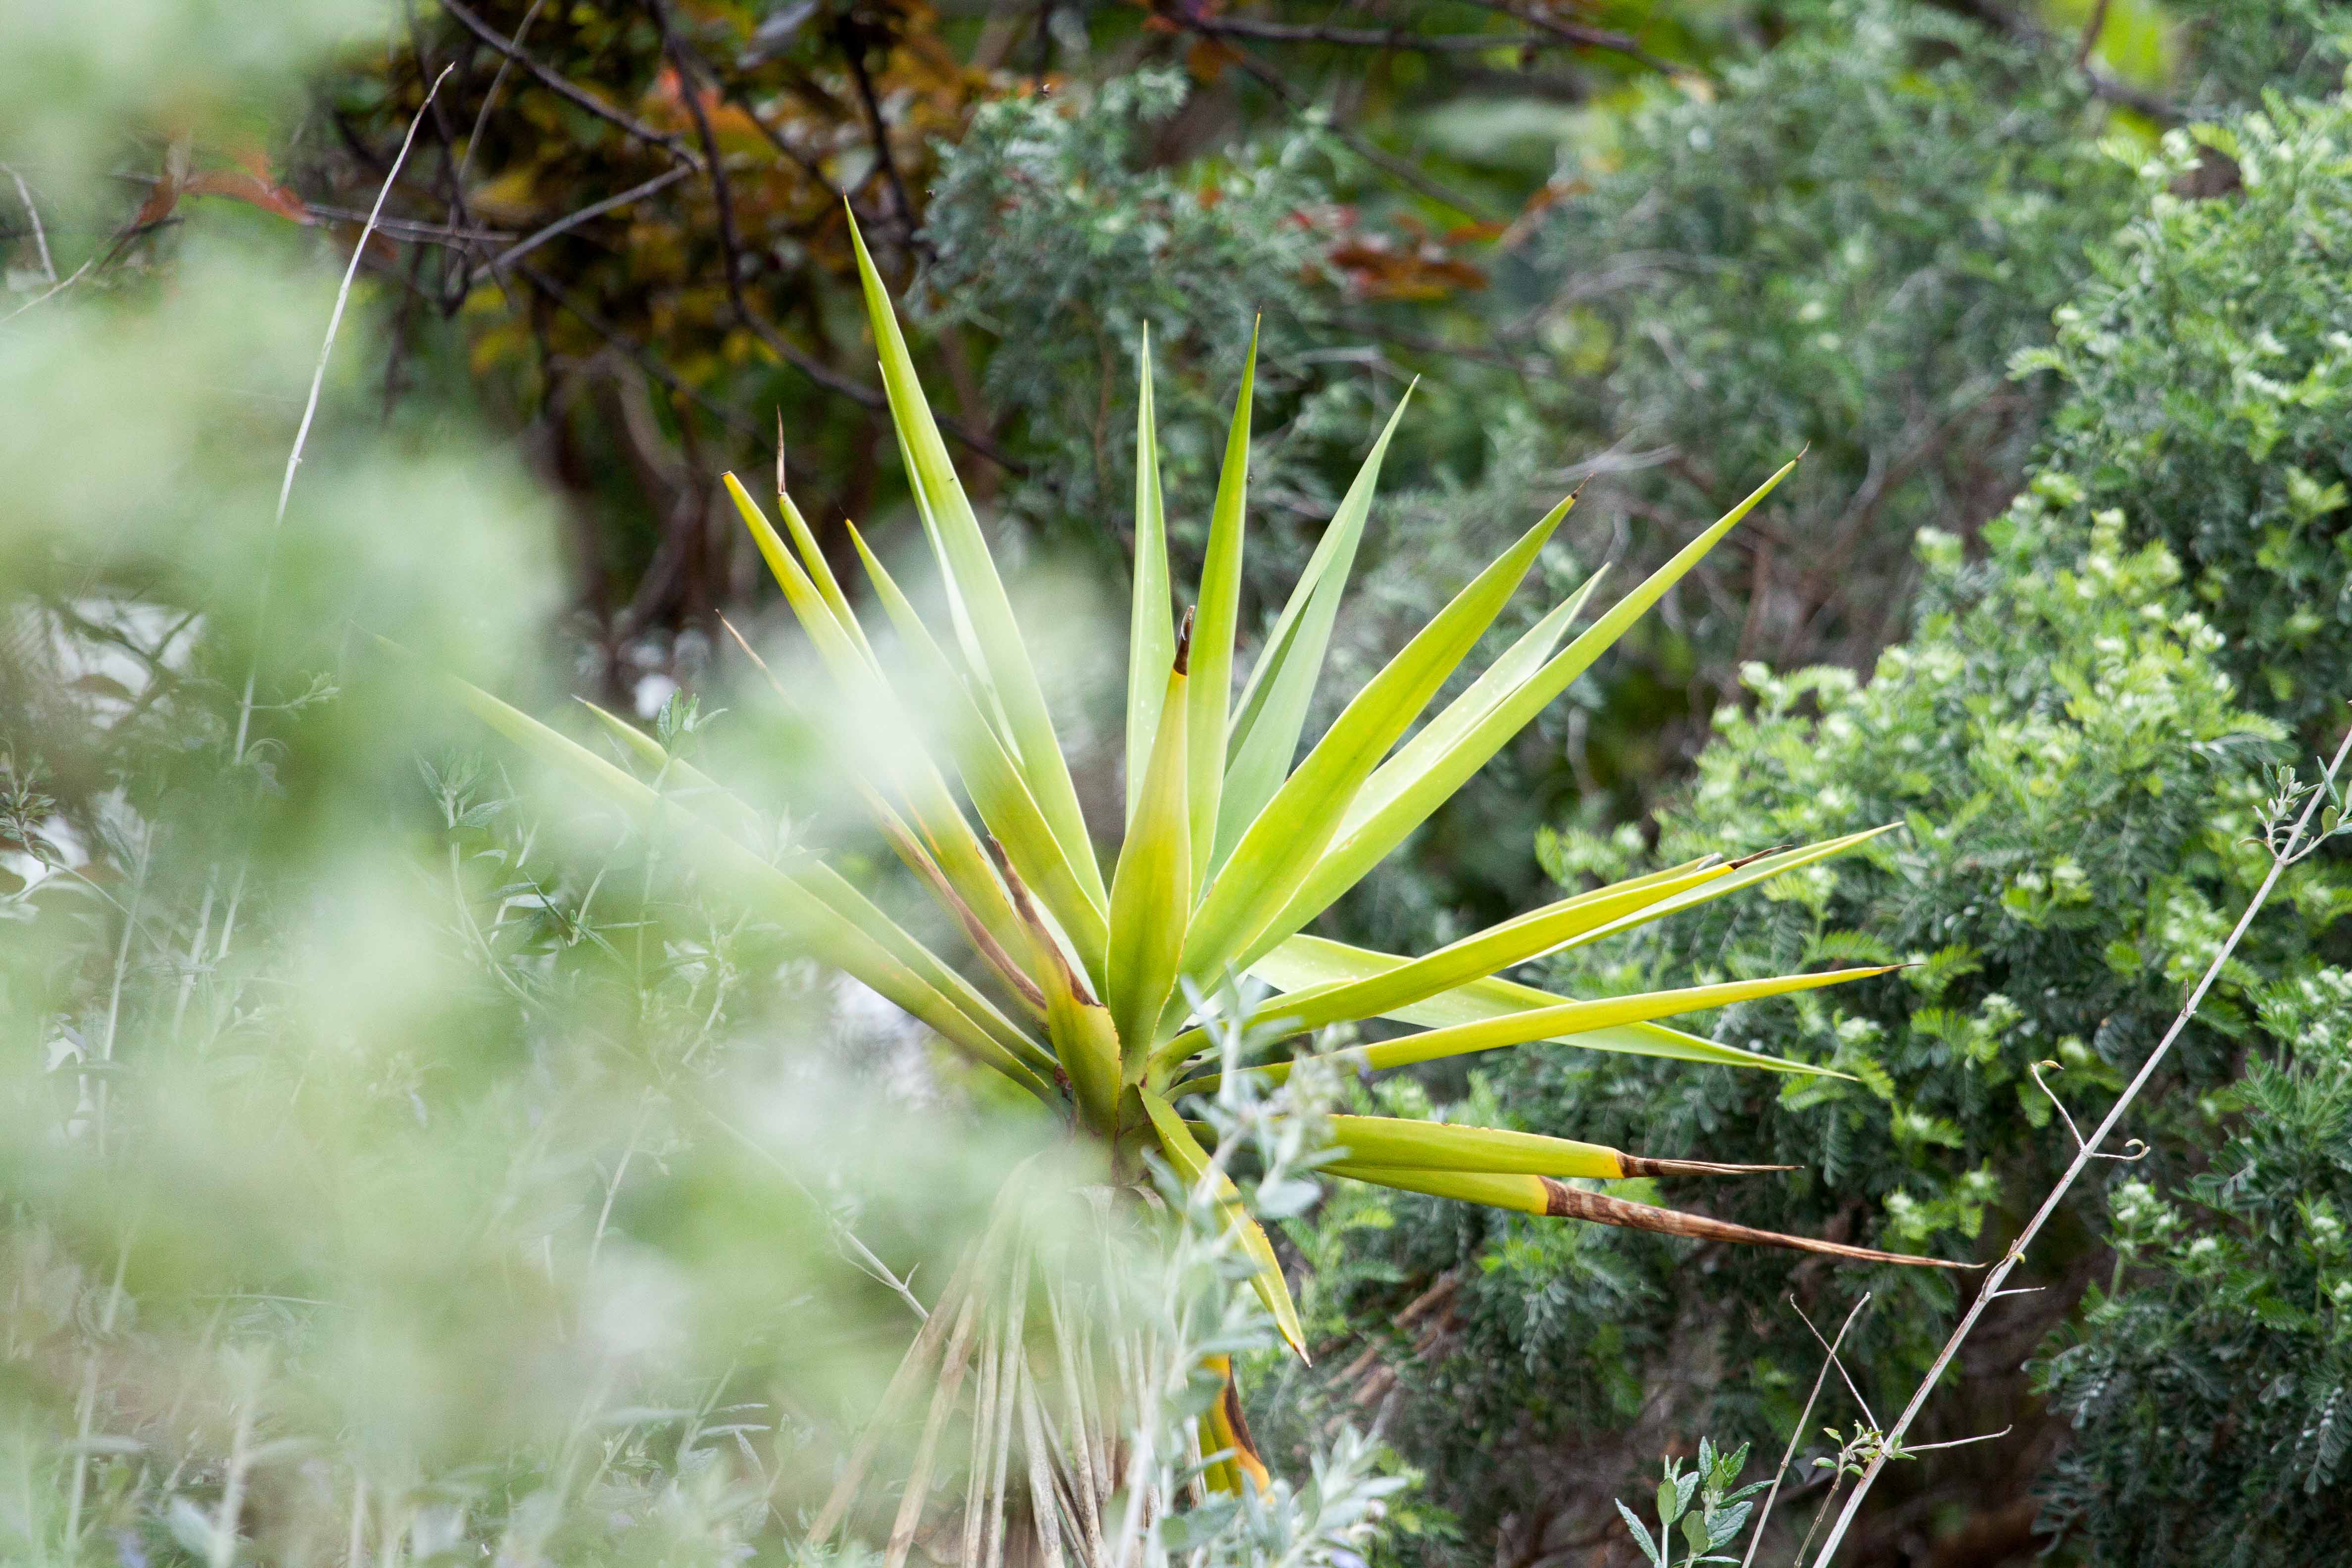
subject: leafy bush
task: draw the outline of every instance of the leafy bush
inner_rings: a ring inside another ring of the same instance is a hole
[[[0,510],[0,1559],[40,1565],[478,1561],[714,1564],[797,1559],[804,1522],[1015,1160],[1037,1155],[1034,1126],[998,1117],[903,1023],[855,1039],[856,995],[772,926],[717,911],[669,839],[590,816],[478,757],[430,665],[545,690],[562,675],[537,654],[554,593],[551,516],[510,458],[443,431],[427,443],[383,427],[371,382],[352,374],[374,302],[364,287],[323,362],[336,268],[268,228],[187,246],[166,289],[75,266],[110,243],[103,229],[58,232],[61,289],[38,278],[0,336],[6,500]],[[105,156],[123,100],[213,134],[288,109],[314,41],[258,5],[210,5],[199,27],[157,5],[0,52],[0,115],[43,118],[75,155]],[[1139,1560],[1352,1562],[1379,1510],[1366,1443],[1325,1447],[1309,1484],[1150,1540]],[[1204,1395],[1200,1346],[1245,1352],[1262,1330],[1232,1299],[1213,1233],[1171,1226],[1189,1268],[1131,1275],[1178,1373],[1135,1410],[1165,1494],[1198,1471],[1180,1438]],[[711,722],[684,700],[665,710],[658,743],[684,755],[713,739]],[[422,660],[385,657],[376,631],[397,631]]]
[[[2119,507],[2135,535],[2166,540],[2190,573],[2195,595],[2228,639],[2227,662],[2264,708],[2302,727],[2340,710],[2343,671],[2352,668],[2352,282],[2340,261],[2352,241],[2352,124],[2339,105],[2276,100],[2240,120],[2172,133],[2142,172],[2147,206],[2101,255],[2099,279],[2082,300],[2060,312],[2056,344],[2021,358],[2023,368],[2056,370],[2072,392],[2054,426],[2053,457],[2093,510]],[[2183,199],[2167,189],[2208,152],[2231,160],[2242,188],[2225,200]]]
[[[2341,726],[2352,633],[2352,540],[2344,506],[2352,458],[2343,431],[2352,317],[2340,257],[2352,184],[2352,110],[2341,99],[2317,103],[2272,100],[2261,112],[2174,137],[2144,172],[2151,203],[2102,262],[2103,284],[2064,321],[2050,363],[2074,384],[2055,445],[2074,510],[2116,506],[2133,532],[2168,541],[2195,564],[2193,592],[2230,636],[2222,657],[2244,674],[2248,696],[2310,737]],[[2340,1493],[2352,1373],[2342,1236],[2352,1154],[2340,1070],[2352,977],[2337,967],[2309,973],[2257,957],[2241,986],[2259,1022],[2244,1078],[2213,1095],[2209,1114],[2228,1134],[2209,1163],[2132,1179],[2116,1188],[2111,1223],[2116,1268],[2036,1374],[2077,1432],[2050,1482],[2050,1523],[2074,1531],[2102,1561],[2179,1564],[2324,1559],[2341,1551]],[[2164,188],[2201,148],[2218,148],[2239,165],[2243,189],[2225,201],[2181,202]],[[2309,887],[2279,923],[2300,926],[2339,964],[2341,892]]]
[[[1949,535],[1927,537],[1919,635],[1885,655],[1867,686],[1840,669],[1748,674],[1756,710],[1723,710],[1691,796],[1661,816],[1660,862],[1897,821],[1906,826],[1850,861],[1781,879],[1768,904],[1665,922],[1619,948],[1572,954],[1551,977],[1571,994],[1613,994],[1664,967],[1733,976],[1824,960],[1913,961],[1906,985],[1875,994],[1727,1010],[1714,1037],[1851,1073],[1766,1093],[1718,1073],[1669,1082],[1645,1067],[1560,1051],[1523,1057],[1469,1091],[1542,1129],[1569,1115],[1631,1139],[1706,1138],[1749,1159],[1800,1166],[1790,1185],[1728,1189],[1714,1200],[1725,1217],[1971,1255],[1999,1231],[2008,1194],[2033,1192],[2071,1152],[2026,1064],[2053,1057],[2071,1069],[2055,1085],[2070,1100],[2114,1087],[2151,1045],[2263,862],[2237,840],[2278,729],[2240,708],[2215,659],[2220,638],[2178,598],[2179,569],[2159,545],[2127,551],[2111,517],[2055,571],[2060,520],[2036,493],[1987,531],[1992,557],[1971,567]],[[1544,1478],[1569,1463],[1607,1468],[1619,1436],[1638,1454],[1674,1429],[1778,1441],[1818,1363],[1818,1347],[1780,1300],[1792,1283],[1810,1303],[1833,1286],[1772,1260],[1467,1222],[1396,1206],[1391,1229],[1347,1218],[1414,1289],[1448,1269],[1457,1280],[1449,1331],[1398,1368],[1413,1394],[1398,1411],[1404,1447],[1481,1525],[1517,1510],[1520,1530],[1570,1529]],[[1951,1293],[1937,1280],[1870,1280],[1880,1299],[1849,1343],[1874,1398],[1898,1399],[1923,1368]],[[2179,1053],[2180,1076],[2206,1086],[2226,1080],[2247,1015],[2242,977]],[[2021,1391],[1996,1358],[1965,1363],[1967,1395],[1929,1436],[1998,1410],[1998,1427]],[[1642,848],[1630,829],[1606,840],[1565,835],[1544,847],[1557,878],[1620,868]],[[1397,1289],[1370,1277],[1349,1315],[1369,1321]],[[2263,934],[2267,964],[2299,950],[2304,933],[2284,927]],[[1691,1375],[1696,1367],[1748,1368],[1745,1376]],[[2065,1285],[2079,1255],[2042,1281]],[[1943,1480],[1965,1496],[1983,1477]],[[2325,873],[2301,871],[2313,897]]]
[[[1728,688],[1737,661],[1841,662],[1859,670],[1906,626],[1912,533],[1929,523],[1969,537],[2010,499],[2040,427],[2046,395],[2006,379],[2011,353],[2047,340],[2049,313],[2081,280],[2084,247],[2124,217],[2131,182],[2093,145],[2104,113],[2061,58],[2004,42],[1978,24],[1899,0],[1847,0],[1797,9],[1786,41],[1726,70],[1719,89],[1699,95],[1663,83],[1555,180],[1565,194],[1520,250],[1519,264],[1542,281],[1534,325],[1570,374],[1595,378],[1578,421],[1617,448],[1599,468],[1595,502],[1630,514],[1640,552],[1670,550],[1675,520],[1705,511],[1700,496],[1771,454],[1811,448],[1770,525],[1682,604],[1678,625],[1700,680]]]
[[[2352,974],[2335,969],[2273,985],[2260,994],[2262,1024],[2278,1057],[2252,1060],[2243,1079],[2213,1099],[2231,1132],[2207,1170],[2164,1191],[2135,1175],[2111,1187],[2108,1241],[2116,1255],[2110,1279],[2088,1292],[2082,1323],[2038,1369],[2042,1386],[2075,1430],[2046,1488],[2050,1518],[2100,1563],[2227,1565],[2341,1560],[2346,1453],[2352,1448],[2352,1256],[2345,1219],[2352,1214]]]
[[[2315,409],[2336,397],[2330,335],[2352,331],[2330,244],[2341,201],[2347,109],[2276,101],[2225,129],[2176,138],[2141,172],[2148,213],[2098,258],[2103,280],[2063,322],[2052,363],[2073,379],[2047,460],[1970,563],[1957,539],[1923,533],[1919,630],[1861,688],[1841,670],[1749,674],[1754,712],[1723,711],[1690,796],[1660,814],[1657,858],[1668,863],[1755,821],[1803,835],[1899,817],[1908,831],[1833,874],[1786,880],[1769,916],[1705,917],[1552,976],[1580,994],[1622,988],[1659,961],[1746,966],[1889,954],[1917,959],[1906,995],[1725,1015],[1716,1037],[1841,1065],[1859,1081],[1789,1089],[1768,1108],[1727,1082],[1666,1084],[1625,1065],[1528,1058],[1469,1095],[1548,1117],[1609,1107],[1613,1137],[1759,1129],[1747,1158],[1789,1160],[1863,1186],[1872,1202],[1839,1211],[1798,1186],[1724,1211],[1765,1224],[1830,1226],[1985,1254],[2072,1149],[2026,1064],[2054,1058],[2056,1094],[2095,1108],[2147,1051],[2266,862],[2248,835],[2279,740],[2336,710],[2315,674],[2341,666],[2339,501],[2312,502],[2342,472],[2339,439]],[[2049,1292],[2012,1302],[1929,1414],[1927,1440],[2020,1427],[1909,1474],[1911,1512],[1948,1503],[1944,1527],[2024,1547],[2046,1489],[2042,1521],[2107,1563],[2263,1562],[2331,1551],[2346,1368],[2336,1235],[2347,1150],[2334,1060],[2342,1029],[2339,918],[2352,904],[2343,864],[2324,856],[2289,874],[2289,905],[2255,928],[2130,1130],[2155,1152],[2083,1196],[2032,1264]],[[1634,1465],[1682,1431],[1780,1438],[1820,1355],[1756,1260],[1454,1226],[1404,1210],[1336,1215],[1314,1245],[1351,1248],[1350,1322],[1437,1279],[1456,1281],[1444,1331],[1384,1348],[1417,1397],[1399,1409],[1407,1454],[1532,1540],[1568,1538],[1598,1505],[1557,1479],[1572,1466]],[[1941,1329],[1930,1282],[1901,1279],[1858,1324],[1848,1359],[1874,1404],[1906,1393]],[[2243,194],[2196,204],[2169,194],[2201,144],[2246,154]],[[1553,874],[1572,879],[1642,852],[1633,835],[1551,840]],[[2031,1386],[2014,1373],[2021,1352],[2065,1323]],[[1706,1281],[1703,1310],[1665,1306],[1693,1272]],[[1853,1174],[1855,1148],[1893,1149]]]

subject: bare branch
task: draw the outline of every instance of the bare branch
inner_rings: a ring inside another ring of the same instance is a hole
[[[785,338],[752,310],[742,287],[742,247],[736,225],[731,188],[697,83],[715,75],[681,40],[673,26],[666,0],[647,0],[648,7],[662,30],[665,47],[679,75],[682,98],[696,126],[705,157],[697,166],[709,180],[716,210],[728,297],[736,316],[770,350],[822,387],[877,412],[887,407],[886,395],[839,373]],[[971,449],[1016,474],[1026,473],[1025,467],[1001,452],[993,444],[949,420],[940,420],[940,428]]]
[[[26,212],[46,281],[54,284],[58,282],[58,276],[47,244],[43,225],[32,195],[22,177],[14,167],[1,163],[0,170],[7,173],[14,184]]]
[[[497,273],[549,241],[596,217],[645,198],[694,174],[693,168],[683,163],[626,190],[575,211],[539,229],[507,250],[474,268],[476,279]]]
[[[325,375],[353,282],[393,185],[414,144],[417,132],[453,67],[445,67],[426,89],[425,100],[409,123],[399,152],[378,192],[373,207],[355,245],[335,300],[300,420],[284,471],[273,521],[269,553],[264,566],[260,589],[260,612],[267,614],[277,549],[295,478],[321,395]],[[232,755],[238,763],[244,761],[253,710],[259,658],[257,650],[244,686]]]
[[[1444,187],[1408,161],[1399,158],[1334,121],[1326,128],[1353,152],[1404,184],[1440,204],[1480,222],[1499,223],[1502,219],[1486,207]],[[1235,60],[1248,73],[1292,108],[1303,110],[1311,107],[1311,96],[1245,51],[1228,45]]]
[[[1481,53],[1497,49],[1580,47],[1567,39],[1541,34],[1500,35],[1482,34],[1421,34],[1400,28],[1365,28],[1276,23],[1239,16],[1217,16],[1185,18],[1184,25],[1195,32],[1276,44],[1314,44],[1429,53]]]
[[[443,8],[491,48],[529,71],[542,86],[643,142],[659,147],[699,171],[705,166],[703,157],[675,136],[657,131],[580,88],[557,72],[536,60],[480,20],[459,0],[442,0]]]
[[[1704,74],[1688,66],[1680,65],[1648,51],[1628,35],[1559,18],[1542,0],[1477,0],[1484,7],[1509,16],[1570,45],[1621,54],[1665,74]]]
[[[1769,1516],[1782,1482],[1802,1442],[1813,1409],[1837,1352],[1851,1328],[1872,1297],[1867,1291],[1857,1300],[1829,1348],[1829,1356],[1823,1363],[1790,1436],[1790,1442],[1768,1491],[1755,1511],[1755,1528],[1739,1568],[1750,1568],[1760,1543]],[[1794,1295],[1790,1296],[1791,1307],[1797,1306]]]

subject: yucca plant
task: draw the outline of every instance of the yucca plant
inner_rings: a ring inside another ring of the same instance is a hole
[[[1087,821],[1013,608],[921,392],[889,300],[861,244],[857,252],[889,405],[946,609],[926,617],[852,527],[869,595],[898,644],[887,666],[778,475],[780,531],[732,474],[727,488],[839,696],[868,722],[840,731],[843,763],[882,837],[950,916],[970,947],[961,968],[923,945],[829,867],[788,846],[778,855],[757,815],[621,719],[600,714],[614,741],[656,776],[649,784],[485,694],[467,698],[494,725],[634,810],[652,815],[731,895],[929,1026],[953,1048],[1018,1086],[1102,1150],[1112,1184],[1136,1191],[1148,1152],[1183,1180],[1219,1191],[1265,1307],[1292,1348],[1307,1350],[1276,1255],[1181,1107],[1221,1084],[1209,1036],[1236,976],[1272,989],[1249,1022],[1255,1037],[1308,1039],[1326,1026],[1386,1018],[1422,1031],[1345,1052],[1349,1065],[1374,1070],[1541,1041],[1775,1072],[1819,1071],[1671,1029],[1659,1019],[1884,974],[1879,965],[1577,1001],[1501,977],[1512,968],[1853,849],[1869,833],[1731,860],[1712,857],[1559,900],[1413,959],[1350,946],[1306,930],[1434,812],[1773,489],[1792,461],[1580,633],[1570,636],[1600,576],[1552,608],[1424,722],[1415,725],[1490,628],[1575,500],[1564,499],[1430,620],[1297,755],[1401,403],[1381,433],[1234,696],[1255,350],[1235,400],[1197,592],[1179,617],[1171,585],[1147,345],[1141,360],[1123,823]],[[1715,1175],[1745,1169],[1521,1132],[1372,1117],[1337,1116],[1332,1176],[1528,1213],[1884,1262],[1928,1260],[1752,1229],[1608,1194],[1578,1181]],[[1024,1291],[966,1278],[950,1288],[915,1353],[951,1404],[966,1362]],[[1032,1513],[1079,1549],[1081,1519],[1112,1492],[1110,1452],[1077,1484],[1089,1424],[1078,1417],[1032,1488]],[[974,1456],[1014,1445],[1013,1371],[1003,1371],[994,1405],[974,1414]],[[1205,1420],[1204,1447],[1234,1451],[1211,1475],[1264,1475],[1223,1405]],[[901,1558],[921,1519],[919,1479],[891,1539]],[[943,734],[945,765],[908,736]],[[1278,1083],[1289,1062],[1240,1068]],[[935,1422],[917,1464],[928,1475]]]

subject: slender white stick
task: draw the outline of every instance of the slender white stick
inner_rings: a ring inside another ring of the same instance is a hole
[[[41,294],[0,318],[1,325],[30,310],[69,287],[77,281],[95,265],[97,258],[93,257],[85,260],[72,274],[54,284]]]
[[[1782,1482],[1803,1441],[1811,1416],[1838,1350],[1856,1319],[1872,1298],[1867,1291],[1853,1305],[1834,1341],[1828,1346],[1828,1355],[1822,1366],[1792,1432],[1787,1449],[1768,1491],[1756,1510],[1754,1530],[1738,1568],[1750,1568],[1769,1523],[1769,1518]]]
[[[47,240],[45,231],[33,195],[21,175],[13,166],[0,163],[0,170],[6,172],[13,182],[28,216],[46,281],[54,284],[58,282],[58,277]]]
[[[392,188],[410,152],[419,126],[454,65],[446,67],[435,79],[409,125],[398,153],[383,182],[341,283],[308,394],[305,408],[286,465],[275,512],[269,560],[263,575],[261,610],[265,618],[276,555],[278,532],[281,530],[296,473],[322,394],[323,381],[356,274]],[[241,763],[247,741],[259,660],[258,644],[245,684],[232,757]]]
[[[2352,730],[2348,730],[2317,787],[2313,790],[2284,847],[2273,849],[2273,864],[2234,927],[2157,1047],[2087,1140],[2019,1237],[1987,1279],[1979,1296],[1947,1342],[1860,1479],[1814,1563],[1814,1568],[1828,1568],[1874,1480],[1966,1340],[2032,1242],[2100,1149],[2186,1026],[2288,866],[2321,804],[2330,799],[2334,783],[2352,747]]]

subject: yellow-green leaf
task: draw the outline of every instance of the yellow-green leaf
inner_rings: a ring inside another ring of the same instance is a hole
[[[1287,900],[1287,908],[1267,923],[1243,964],[1303,928],[1360,879],[1541,711],[1779,484],[1796,464],[1786,465],[1657,571],[1528,679],[1502,698],[1448,745],[1429,747],[1377,785],[1365,786],[1377,804],[1341,830]]]
[[[1164,701],[1167,672],[1173,659],[1172,605],[1156,432],[1149,326],[1146,322],[1139,359],[1139,399],[1134,550],[1126,731],[1126,814],[1131,823],[1136,812]]]
[[[1212,862],[1228,745],[1228,716],[1242,576],[1257,338],[1255,327],[1229,427],[1195,607],[1192,677],[1188,695],[1189,805],[1195,875],[1205,876]]]
[[[1645,878],[1574,896],[1465,938],[1424,956],[1382,972],[1293,993],[1255,1013],[1252,1026],[1295,1035],[1345,1020],[1394,1016],[1402,1008],[1560,948],[1584,931],[1610,924],[1702,883],[1729,876],[1732,868],[1719,863],[1699,867],[1668,879]],[[1180,1061],[1203,1047],[1205,1036],[1197,1028],[1171,1039],[1162,1055],[1168,1062]]]
[[[902,644],[915,657],[936,696],[946,708],[950,746],[960,773],[984,824],[1003,846],[1014,868],[1028,881],[1076,947],[1084,967],[1098,985],[1104,977],[1108,937],[1107,912],[1068,859],[1017,768],[920,616],[853,524],[849,531],[854,546]]]
[[[1106,894],[1080,805],[1034,670],[983,535],[921,389],[891,301],[852,217],[849,227],[889,406],[929,538],[968,622],[979,667],[1007,717],[1014,758],[1066,856],[1097,900]]]
[[[1358,693],[1248,829],[1212,881],[1195,915],[1181,973],[1203,984],[1213,984],[1224,966],[1244,957],[1314,867],[1364,780],[1486,630],[1569,509],[1564,500],[1461,592]]]
[[[853,769],[875,775],[868,786],[886,784],[902,798],[934,862],[997,943],[1009,948],[1021,944],[1021,927],[1008,896],[940,773],[917,739],[918,731],[859,636],[854,639],[751,497],[730,475],[725,477],[729,492],[798,620],[851,704],[868,722],[856,725],[827,724]],[[886,733],[896,745],[891,752],[879,752],[877,739]],[[888,834],[890,823],[877,814],[877,825]],[[811,718],[826,717],[809,709]]]
[[[1058,1100],[1049,1085],[945,993],[912,971],[890,950],[921,945],[900,931],[887,945],[786,873],[606,760],[485,692],[454,679],[449,684],[460,700],[492,727],[531,752],[584,780],[615,805],[656,817],[709,876],[807,946],[815,956],[850,974],[927,1024],[972,1058],[1012,1079],[1050,1105]],[[870,919],[887,921],[875,910]]]
[[[1245,686],[1232,729],[1234,753],[1225,772],[1210,873],[1213,873],[1282,783],[1295,757],[1357,551],[1366,525],[1383,458],[1410,399],[1410,388],[1381,432],[1296,585]]]
[[[1187,795],[1189,725],[1171,721],[1160,726],[1148,761],[1143,791],[1118,862],[1111,890],[1107,996],[1121,1044],[1123,1080],[1139,1083],[1150,1058],[1157,1021],[1173,988],[1194,889]],[[1178,636],[1163,701],[1163,712],[1184,713],[1192,625],[1190,617]]]
[[[1241,1204],[1237,1189],[1222,1170],[1216,1170],[1206,1151],[1164,1098],[1146,1088],[1139,1092],[1162,1152],[1187,1186],[1198,1186],[1204,1178],[1213,1178],[1215,1193],[1229,1224],[1234,1227],[1255,1266],[1252,1285],[1275,1320],[1279,1332],[1303,1360],[1307,1359],[1303,1331],[1283,1272],[1263,1229]]]
[[[1588,1043],[1581,1037],[1613,1027],[1868,978],[1901,966],[1884,965],[1726,983],[1589,1001],[1567,1000],[1511,983],[1489,980],[1431,999],[1424,1006],[1494,987],[1517,1005],[1488,1013],[1490,1004],[1474,994],[1465,1010],[1486,1015],[1394,1040],[1348,1049],[1316,1058],[1376,1070],[1554,1038],[1580,1046]],[[1640,1053],[1789,1070],[1816,1070],[1717,1045],[1716,1057],[1664,1048]],[[1280,1063],[1245,1069],[1275,1082],[1286,1080],[1294,1064]],[[1185,1092],[1210,1092],[1217,1079],[1179,1084]],[[1622,1045],[1600,1048],[1631,1049]]]

